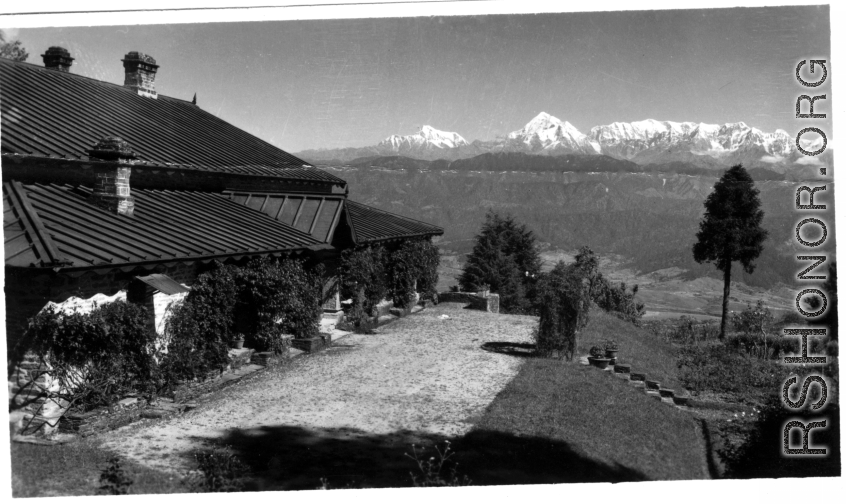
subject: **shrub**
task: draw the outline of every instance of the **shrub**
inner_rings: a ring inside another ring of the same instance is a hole
[[[744,396],[746,398],[769,393],[780,388],[788,370],[777,362],[750,357],[746,354],[737,352],[728,344],[716,342],[707,344],[685,346],[681,350],[677,365],[680,370],[680,380],[686,388],[699,392],[707,391]]]
[[[377,305],[388,293],[386,266],[387,256],[385,249],[380,245],[371,245],[343,251],[341,255],[340,268],[340,289],[342,297],[351,298],[353,302],[348,318],[357,326],[364,318],[373,316]]]
[[[438,269],[440,262],[440,252],[437,246],[432,243],[429,239],[418,241],[416,246],[417,250],[416,254],[420,262],[418,266],[417,289],[422,299],[437,301],[437,286],[439,278]]]
[[[598,271],[595,288],[592,291],[592,300],[601,308],[615,315],[624,320],[638,324],[645,311],[644,304],[636,301],[635,296],[638,291],[638,285],[633,286],[631,290],[627,290],[627,286],[624,281],[619,284],[615,284],[604,278]]]
[[[419,453],[416,446],[412,444],[413,455],[404,454],[415,462],[419,473],[410,472],[412,482],[415,487],[446,487],[467,486],[471,484],[471,480],[464,474],[460,479],[457,474],[458,464],[450,462],[455,453],[451,450],[450,441],[445,441],[444,450],[435,445],[437,456],[425,457],[423,448]],[[443,474],[449,461],[449,475]]]
[[[437,269],[440,257],[437,247],[428,240],[407,240],[389,254],[388,260],[387,277],[388,290],[393,300],[395,307],[409,309],[414,302],[416,291],[420,292],[422,299],[434,299],[438,280],[438,273]]]
[[[486,284],[490,286],[491,291],[500,294],[500,310],[507,313],[525,313],[533,311],[537,295],[537,285],[541,271],[541,263],[534,234],[525,224],[520,224],[511,216],[502,217],[495,212],[489,212],[479,234],[475,238],[475,245],[467,260],[459,281],[463,291],[476,291],[481,285]]]
[[[259,351],[284,352],[287,344],[284,334],[291,334],[298,337],[309,337],[318,331],[321,312],[322,287],[319,274],[307,271],[300,261],[285,259],[279,261],[267,258],[253,259],[244,266],[214,264],[213,269],[199,276],[186,298],[175,309],[166,324],[167,354],[162,363],[163,378],[167,384],[206,376],[209,372],[223,370],[228,363],[228,349],[235,333],[245,333],[247,346]]]
[[[596,273],[597,262],[593,255],[587,253],[579,256],[575,263],[566,266],[561,260],[550,273],[543,275],[538,287],[538,304],[539,324],[534,334],[537,352],[541,355],[548,356],[558,353],[559,358],[565,357],[571,360],[576,349],[576,338],[578,331],[587,326],[591,301],[590,296],[592,279]]]
[[[101,473],[99,480],[101,485],[99,488],[102,493],[112,495],[125,495],[129,493],[129,487],[133,484],[133,480],[128,476],[124,470],[118,457],[114,457],[109,460],[109,465]]]
[[[641,324],[655,335],[670,343],[682,345],[697,344],[701,342],[706,342],[718,339],[719,331],[719,326],[716,322],[702,321],[698,321],[687,316],[682,316],[677,320],[662,320],[646,322]]]
[[[234,277],[237,289],[237,305],[239,329],[248,336],[247,345],[259,351],[273,351],[280,354],[286,347],[286,340],[282,338],[282,334],[291,334],[297,337],[310,337],[318,331],[321,313],[322,286],[320,272],[314,273],[308,272],[300,261],[285,259],[277,261],[265,258],[251,260],[246,267],[238,268]]]
[[[225,453],[220,450],[194,454],[198,465],[199,473],[188,479],[188,485],[194,492],[237,492],[244,489],[242,478],[247,472],[247,466],[234,455]]]
[[[236,268],[216,262],[212,270],[200,275],[183,301],[175,306],[165,325],[165,336],[167,344],[167,352],[160,364],[164,385],[169,387],[179,382],[204,377],[210,372],[223,370],[228,363],[229,342],[232,338],[234,322],[233,310],[237,301],[237,289],[234,276]]]
[[[50,377],[61,387],[46,392],[49,397],[66,401],[69,409],[84,411],[100,406],[109,406],[133,393],[140,392],[151,395],[156,391],[155,335],[147,329],[147,310],[140,306],[118,301],[101,306],[86,314],[76,312],[67,314],[50,307],[30,319],[24,339],[27,348],[44,360]]]

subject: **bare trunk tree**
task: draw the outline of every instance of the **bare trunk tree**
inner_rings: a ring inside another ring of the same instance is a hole
[[[728,303],[730,294],[731,272],[731,261],[727,261],[725,270],[724,271],[724,283],[722,307],[722,313],[719,338],[722,342],[725,339],[728,314]]]

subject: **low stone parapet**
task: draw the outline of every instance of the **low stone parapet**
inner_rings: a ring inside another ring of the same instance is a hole
[[[499,313],[499,294],[493,293],[489,293],[483,296],[475,292],[445,292],[437,294],[439,302],[449,302],[462,303],[468,305],[473,309],[494,313]]]
[[[251,361],[252,364],[268,367],[277,365],[282,363],[290,357],[289,353],[281,354],[277,354],[273,352],[256,352],[252,354]]]

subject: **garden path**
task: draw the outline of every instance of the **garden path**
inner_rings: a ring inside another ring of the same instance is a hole
[[[533,317],[495,314],[463,309],[459,304],[444,303],[383,326],[373,335],[351,334],[336,342],[331,349],[311,356],[301,356],[285,366],[261,372],[201,401],[197,409],[174,419],[146,424],[133,424],[102,435],[105,447],[145,465],[167,471],[181,472],[190,467],[190,454],[219,440],[234,430],[246,435],[269,428],[287,426],[309,429],[350,428],[369,434],[383,435],[405,430],[445,436],[462,435],[470,429],[473,421],[516,374],[520,365],[520,357],[483,350],[480,345],[490,342],[528,343],[537,319]]]

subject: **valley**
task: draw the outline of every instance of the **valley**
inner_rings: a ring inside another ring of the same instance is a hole
[[[535,230],[547,270],[560,259],[568,261],[581,245],[589,245],[602,258],[601,271],[611,279],[639,285],[639,298],[647,307],[647,317],[720,317],[722,282],[714,266],[694,263],[691,250],[703,209],[703,202],[717,179],[713,176],[664,173],[592,172],[577,170],[570,172],[527,172],[520,165],[505,171],[392,169],[364,165],[357,167],[322,167],[351,183],[351,199],[394,213],[443,226],[445,234],[436,240],[443,253],[439,291],[455,284],[465,256],[473,247],[473,239],[488,209],[511,214]],[[792,310],[794,279],[800,268],[794,257],[800,252],[792,238],[796,217],[792,204],[797,183],[781,180],[757,181],[769,237],[752,276],[734,267],[730,309],[739,311],[761,299],[777,314]],[[828,192],[815,194],[833,212],[832,184]]]

